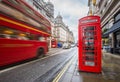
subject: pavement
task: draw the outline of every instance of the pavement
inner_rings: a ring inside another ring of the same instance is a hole
[[[119,81],[120,82],[120,55],[107,53],[108,52],[103,52],[103,56],[102,61],[103,59],[102,66],[102,67],[104,75],[105,78],[110,79],[116,80],[116,82]]]
[[[120,59],[120,56],[104,52],[103,51],[102,64],[102,72],[100,74],[85,72],[80,72],[78,69],[78,61],[77,52],[75,55],[77,56],[75,57],[70,60],[71,62],[72,63],[68,62],[69,64],[70,65],[66,65],[56,77],[53,81],[54,82],[108,82],[106,81],[111,82],[120,82],[120,61],[119,63]],[[62,49],[51,49],[51,51],[52,51],[56,50],[57,52],[61,50]]]

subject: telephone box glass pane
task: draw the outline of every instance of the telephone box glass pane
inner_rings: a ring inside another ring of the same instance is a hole
[[[86,55],[85,60],[93,60],[94,62],[94,57],[92,56],[87,56]]]
[[[96,53],[93,51],[91,52],[86,52],[83,54],[90,55],[94,55]]]
[[[86,28],[85,27],[85,31],[94,30],[95,29],[94,26],[90,26]]]
[[[87,66],[95,66],[95,62],[86,61],[85,64]]]
[[[96,37],[95,34],[96,34],[95,29],[95,27],[94,26],[90,26],[88,27],[84,27],[83,32],[83,37],[84,35],[83,40],[84,47],[83,45],[83,51],[85,63],[83,63],[87,66],[94,66],[95,64],[94,65],[95,56],[94,58],[95,52],[95,42],[94,41]]]

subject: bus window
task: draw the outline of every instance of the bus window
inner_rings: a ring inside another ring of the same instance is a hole
[[[10,36],[6,34],[0,34],[0,38],[5,38],[10,39]]]
[[[45,37],[40,36],[39,38],[38,36],[38,40],[41,41],[45,41]]]
[[[8,28],[8,27],[3,26],[1,27],[0,28],[0,38],[14,39],[25,40],[29,40],[28,36],[29,35],[25,33],[17,30]]]

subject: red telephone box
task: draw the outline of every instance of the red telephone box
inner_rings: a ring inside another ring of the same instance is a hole
[[[78,38],[78,49],[79,57],[78,55],[79,59],[78,57],[79,63],[79,70],[82,71],[91,72],[100,73],[101,71],[101,32],[100,21],[100,17],[98,16],[89,16],[82,18],[79,20],[79,24],[78,31],[79,29]]]

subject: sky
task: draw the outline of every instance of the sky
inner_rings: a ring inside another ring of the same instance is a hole
[[[86,16],[87,16],[88,10],[88,5],[87,7],[88,3],[88,0],[45,0],[46,2],[49,1],[53,3],[54,7],[54,17],[56,17],[60,12],[60,14],[63,18],[63,23],[64,21],[65,25],[67,25],[71,31],[72,31],[74,35],[75,41],[77,41],[78,35],[78,20],[83,17]]]

